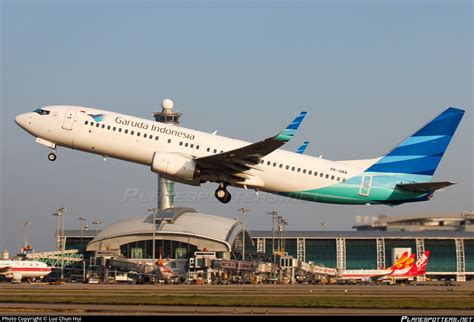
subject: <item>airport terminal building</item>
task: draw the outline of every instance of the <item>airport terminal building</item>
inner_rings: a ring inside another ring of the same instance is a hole
[[[387,229],[387,224],[378,225],[385,229],[365,229],[354,231],[256,231],[246,232],[245,242],[247,257],[271,258],[274,250],[278,249],[302,261],[339,269],[374,269],[392,266],[393,250],[397,248],[407,248],[418,255],[427,250],[431,252],[427,268],[427,277],[459,280],[474,279],[474,236],[471,219],[461,222],[459,220],[449,221],[449,216],[429,218],[425,216],[418,220],[412,216],[400,219],[385,220],[385,222],[393,222],[400,226],[404,219],[408,226],[416,226],[416,229]],[[171,208],[159,212],[155,217],[155,232],[153,228],[153,215],[144,215],[122,221],[108,226],[87,244],[87,252],[114,251],[126,258],[136,261],[150,261],[153,257],[153,238],[155,242],[155,258],[189,259],[197,251],[214,251],[219,259],[238,259],[242,248],[242,228],[239,222],[232,219],[200,213],[190,208]],[[436,218],[443,218],[444,222],[455,222],[450,226],[458,229],[432,229],[432,225],[427,225],[428,229],[421,229],[420,221],[437,222]]]

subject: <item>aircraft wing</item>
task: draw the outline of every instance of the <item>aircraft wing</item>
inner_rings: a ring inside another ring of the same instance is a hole
[[[432,192],[436,190],[441,189],[445,187],[450,186],[455,184],[455,182],[428,182],[424,183],[419,183],[401,184],[397,184],[396,187],[402,190],[413,192]]]
[[[257,169],[256,165],[260,162],[260,158],[264,157],[279,148],[283,145],[291,140],[307,113],[308,112],[301,112],[299,116],[285,129],[276,135],[261,141],[236,149],[209,156],[197,158],[195,160],[201,171],[211,175],[216,174],[218,175],[223,173],[231,176],[248,170],[252,168]],[[246,174],[240,174],[239,178],[248,179]]]

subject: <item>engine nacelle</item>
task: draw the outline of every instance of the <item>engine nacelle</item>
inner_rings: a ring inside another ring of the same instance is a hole
[[[188,181],[192,181],[199,175],[199,171],[196,167],[196,163],[193,159],[179,154],[166,152],[155,152],[153,158],[151,168],[152,171],[167,177],[171,178],[176,181],[182,182],[183,180]]]
[[[22,274],[15,272],[12,275],[12,283],[21,283],[22,279]]]

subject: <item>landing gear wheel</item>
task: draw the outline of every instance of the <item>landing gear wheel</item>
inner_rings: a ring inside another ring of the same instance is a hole
[[[215,192],[215,197],[222,203],[226,203],[230,202],[231,198],[231,194],[227,191],[225,186],[219,186],[219,187]]]
[[[57,157],[55,153],[53,152],[52,152],[48,154],[48,159],[51,161],[55,161]]]

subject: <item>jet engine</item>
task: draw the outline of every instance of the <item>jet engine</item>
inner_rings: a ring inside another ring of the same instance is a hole
[[[194,180],[199,184],[198,176],[199,178],[199,171],[196,166],[196,162],[190,157],[184,156],[176,153],[162,152],[155,152],[152,161],[151,170],[161,175],[174,181],[187,183],[192,185]]]

